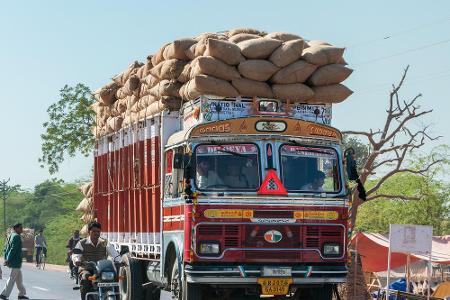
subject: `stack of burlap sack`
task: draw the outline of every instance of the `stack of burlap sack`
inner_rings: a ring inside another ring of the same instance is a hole
[[[253,97],[274,98],[297,103],[339,103],[352,94],[351,90],[341,84],[352,72],[343,58],[344,48],[333,46],[323,41],[314,40],[306,41],[296,34],[277,32],[268,34],[254,29],[235,29],[224,33],[205,33],[195,38],[176,40],[161,47],[157,53],[148,57],[145,64],[136,62],[129,66],[125,71],[114,77],[112,82],[93,93],[98,101],[92,106],[97,114],[97,125],[94,129],[94,133],[97,137],[117,130],[145,117],[160,112],[165,109],[178,110],[184,101],[193,100],[202,95],[213,95],[223,97]]]
[[[80,218],[83,222],[85,224],[80,231],[81,235],[85,236],[88,234],[87,225],[90,222],[95,220],[95,217],[93,201],[93,184],[94,183],[90,182],[85,184],[80,187],[80,190],[84,196],[84,197],[77,207],[76,211],[83,213],[82,217]]]

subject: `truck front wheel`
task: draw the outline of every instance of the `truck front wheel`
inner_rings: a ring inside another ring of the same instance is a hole
[[[144,298],[142,286],[143,280],[142,265],[140,261],[132,258],[127,255],[123,255],[122,259],[125,265],[120,268],[119,273],[122,279],[120,282],[119,286],[121,298],[123,300],[143,300]]]
[[[333,297],[332,292],[333,294],[332,286],[331,284],[327,284],[320,288],[315,288],[310,290],[311,299],[320,300],[332,300]]]
[[[202,291],[201,286],[197,284],[187,283],[185,279],[183,281],[178,262],[176,259],[173,264],[171,275],[171,282],[170,280],[172,299],[175,300],[202,300]]]

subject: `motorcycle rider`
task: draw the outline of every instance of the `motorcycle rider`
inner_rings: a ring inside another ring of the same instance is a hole
[[[69,265],[69,269],[71,276],[72,277],[77,276],[74,269],[75,267],[71,258],[72,254],[73,254],[73,250],[78,242],[80,241],[80,235],[79,230],[74,230],[73,235],[68,241],[66,247],[68,249],[67,261]]]
[[[121,263],[122,261],[120,254],[115,249],[107,240],[100,237],[101,231],[101,224],[95,221],[93,221],[88,224],[88,230],[89,234],[87,238],[82,239],[78,242],[73,250],[72,259],[74,265],[79,267],[81,300],[85,300],[86,294],[93,291],[93,287],[91,282],[88,278],[93,275],[91,272],[82,266],[83,262],[97,262],[103,259],[107,259],[108,256],[112,258],[116,263]]]

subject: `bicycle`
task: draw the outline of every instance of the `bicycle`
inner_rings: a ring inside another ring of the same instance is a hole
[[[45,269],[46,261],[46,256],[44,252],[45,251],[41,251],[38,257],[37,265],[35,266],[39,269],[45,270],[43,269]]]

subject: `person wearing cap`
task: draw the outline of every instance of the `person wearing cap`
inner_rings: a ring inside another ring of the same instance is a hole
[[[5,260],[3,264],[11,269],[10,276],[7,281],[6,285],[0,295],[0,299],[8,299],[12,291],[14,285],[15,283],[19,291],[18,299],[29,299],[26,295],[26,290],[23,284],[23,278],[21,270],[22,262],[22,247],[21,234],[23,230],[22,224],[18,223],[13,226],[13,231],[7,240],[5,247],[4,254]]]

